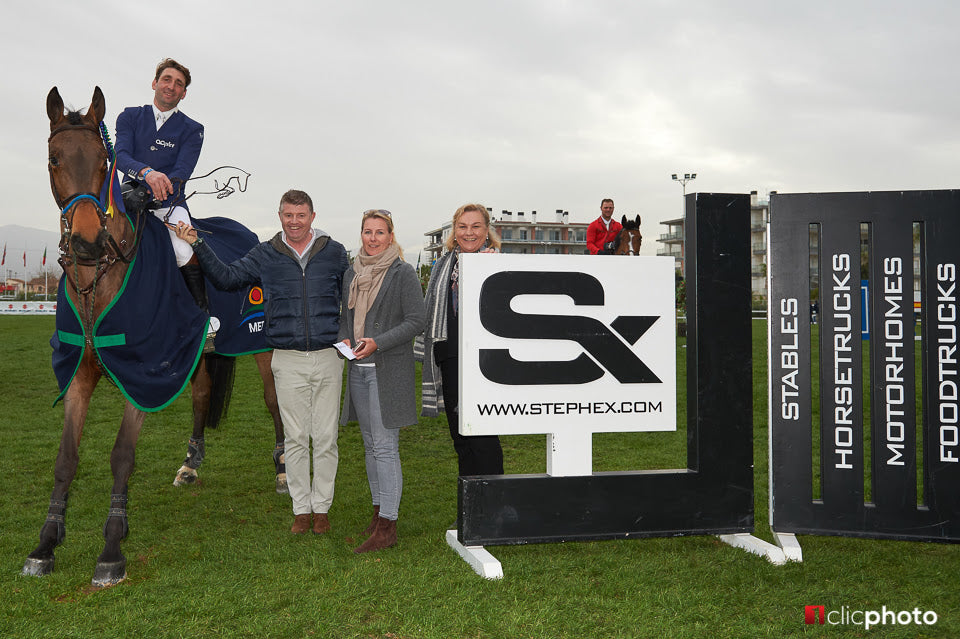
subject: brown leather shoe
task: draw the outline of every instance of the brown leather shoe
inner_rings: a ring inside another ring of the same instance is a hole
[[[331,526],[328,517],[327,513],[314,513],[313,518],[313,534],[323,534],[328,532],[331,530]]]
[[[364,536],[368,536],[372,534],[376,529],[378,525],[379,518],[380,506],[375,504],[373,507],[373,515],[370,523],[367,527],[361,534]]]
[[[383,518],[379,518],[378,525],[371,537],[353,551],[358,554],[368,552],[380,550],[394,546],[397,542],[396,520],[390,520]]]
[[[292,528],[291,526],[291,533],[297,535],[305,533],[310,529],[311,523],[311,515],[309,513],[296,515]]]

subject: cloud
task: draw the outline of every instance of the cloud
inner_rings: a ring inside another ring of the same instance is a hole
[[[465,201],[480,201],[497,210],[569,210],[573,221],[588,221],[597,215],[600,197],[614,197],[619,213],[642,213],[646,238],[659,236],[658,221],[677,216],[680,193],[670,173],[698,172],[689,190],[721,192],[950,188],[960,142],[956,118],[960,101],[949,71],[960,44],[954,33],[960,10],[950,2],[814,2],[788,5],[758,1],[712,2],[525,0],[463,4],[417,0],[406,2],[167,2],[162,10],[184,17],[171,28],[138,5],[102,0],[63,6],[55,14],[31,5],[0,27],[0,46],[16,64],[8,66],[4,110],[0,171],[14,188],[0,224],[25,222],[55,230],[56,217],[45,174],[45,94],[54,83],[74,106],[85,106],[95,84],[105,91],[110,126],[122,106],[149,102],[153,67],[160,58],[173,55],[191,67],[195,79],[181,107],[206,125],[207,139],[198,170],[232,163],[252,173],[249,191],[223,200],[201,199],[191,207],[196,215],[232,215],[265,236],[277,228],[275,212],[282,191],[300,187],[314,195],[320,224],[349,247],[359,246],[357,225],[361,211],[377,206],[396,212],[397,234],[410,256],[421,248],[424,231],[437,227]]]

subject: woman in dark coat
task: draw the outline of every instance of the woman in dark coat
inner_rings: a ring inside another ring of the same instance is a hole
[[[478,204],[465,204],[454,213],[451,232],[446,242],[447,252],[434,263],[426,293],[427,321],[424,337],[422,381],[422,415],[435,417],[442,408],[446,413],[449,430],[458,459],[459,476],[503,474],[503,456],[499,437],[495,435],[477,436],[464,436],[459,433],[458,399],[459,395],[458,364],[459,342],[457,312],[457,285],[459,278],[459,257],[461,253],[495,252],[500,246],[499,238],[490,228],[490,218],[485,206]]]

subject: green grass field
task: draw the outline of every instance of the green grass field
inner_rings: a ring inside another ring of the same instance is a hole
[[[219,431],[209,432],[200,485],[176,489],[171,483],[185,453],[191,413],[187,393],[163,412],[147,416],[130,485],[127,581],[100,591],[89,586],[109,502],[109,456],[123,404],[118,390],[100,383],[83,434],[79,471],[70,492],[66,540],[57,553],[55,573],[45,578],[26,578],[18,574],[45,517],[62,423],[62,406],[50,406],[58,393],[50,366],[51,317],[0,317],[0,383],[5,401],[0,416],[0,486],[0,637],[375,637],[379,638],[672,637],[960,637],[960,545],[800,536],[805,561],[778,567],[709,536],[497,547],[488,549],[503,563],[503,581],[482,580],[443,542],[444,529],[456,518],[456,462],[444,419],[423,419],[400,436],[405,483],[396,548],[360,556],[351,552],[371,513],[357,426],[341,429],[337,494],[330,514],[334,532],[324,536],[290,536],[290,498],[273,492],[273,434],[252,358],[241,358],[230,413]],[[599,471],[684,467],[685,432],[595,435],[594,468]],[[767,511],[766,326],[754,322],[754,402],[756,535],[771,542]],[[934,626],[804,625],[804,605],[824,605],[827,610],[934,610],[939,620]],[[503,437],[507,473],[545,472],[545,436]]]

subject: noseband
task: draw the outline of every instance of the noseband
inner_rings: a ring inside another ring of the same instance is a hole
[[[69,215],[79,203],[85,200],[91,201],[95,205],[101,228],[104,228],[106,224],[107,213],[105,208],[98,197],[91,193],[82,193],[71,197],[66,205],[62,206],[60,215],[64,230],[63,235],[70,235],[71,229],[72,215]]]

